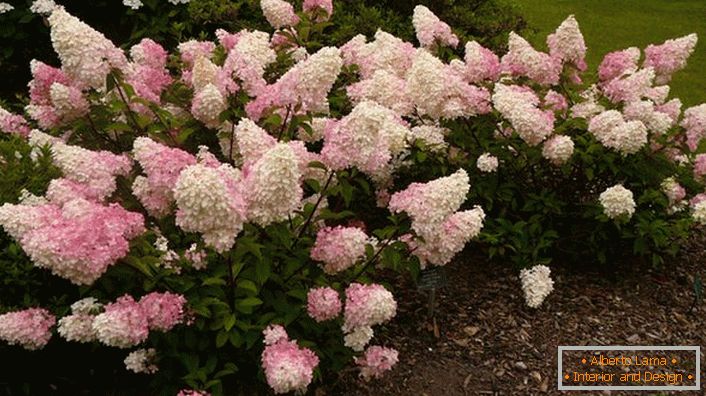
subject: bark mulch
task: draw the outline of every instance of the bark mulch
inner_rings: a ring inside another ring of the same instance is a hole
[[[706,338],[706,304],[694,302],[693,278],[706,273],[704,243],[702,239],[693,241],[680,257],[657,269],[636,265],[616,269],[610,274],[551,266],[555,290],[538,310],[525,305],[516,269],[486,262],[482,257],[467,257],[446,267],[449,283],[437,292],[434,319],[428,316],[428,295],[407,280],[395,290],[399,314],[388,327],[376,330],[374,343],[399,349],[401,362],[384,378],[364,383],[348,373],[342,375],[336,385],[316,390],[314,394],[381,395],[534,395],[584,394],[588,392],[561,392],[557,390],[557,345],[703,345]],[[648,393],[636,392],[604,391],[591,394],[633,395]],[[700,395],[706,392],[673,392],[679,395]]]

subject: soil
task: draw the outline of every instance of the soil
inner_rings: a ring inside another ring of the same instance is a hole
[[[362,382],[352,374],[343,374],[335,386],[316,390],[315,394],[376,395],[534,395],[589,394],[585,392],[557,391],[557,345],[703,345],[706,338],[706,304],[695,302],[694,279],[704,273],[704,238],[693,242],[678,259],[674,259],[658,270],[635,264],[625,268],[614,268],[612,276],[570,266],[550,266],[555,283],[553,292],[537,310],[525,306],[517,269],[486,262],[482,257],[469,256],[446,267],[449,283],[437,291],[434,317],[428,316],[428,292],[419,290],[409,281],[397,288],[398,315],[388,327],[376,330],[375,344],[397,348],[400,353],[400,363],[382,379]],[[649,392],[603,391],[590,394],[635,395]],[[674,392],[679,395],[706,395],[706,391]]]

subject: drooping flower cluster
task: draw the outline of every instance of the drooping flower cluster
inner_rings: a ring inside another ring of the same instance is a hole
[[[603,208],[604,212],[609,218],[614,219],[624,216],[630,218],[634,214],[636,206],[632,192],[621,185],[616,185],[606,189],[605,191],[600,194],[599,200]]]
[[[62,64],[62,70],[81,87],[100,88],[104,86],[108,74],[111,68],[125,68],[127,61],[124,53],[112,43],[103,35],[70,14],[61,7],[56,7],[48,18],[50,27],[52,44]]]
[[[43,348],[49,341],[52,335],[51,329],[56,322],[55,316],[45,309],[39,308],[31,308],[26,310],[10,312],[0,315],[0,340],[8,343],[11,345],[18,345],[28,350],[35,350]]]
[[[670,39],[659,45],[648,45],[645,49],[645,67],[652,67],[656,75],[656,83],[660,84],[664,84],[670,81],[673,73],[682,69],[686,66],[687,60],[694,50],[697,42],[697,34],[691,34],[677,39]]]
[[[107,151],[91,151],[75,145],[66,144],[59,139],[52,137],[37,130],[30,132],[29,141],[31,145],[39,147],[50,145],[53,163],[61,170],[73,193],[83,192],[78,196],[95,201],[102,201],[112,194],[116,187],[115,177],[120,176],[126,176],[132,168],[132,163],[126,155],[117,155]],[[58,203],[64,203],[69,199],[60,199]]]
[[[435,265],[444,265],[450,262],[454,255],[464,248],[466,243],[480,233],[485,215],[482,209],[477,206],[471,210],[457,211],[465,200],[470,187],[467,173],[461,169],[452,175],[440,178],[424,184],[418,183],[413,183],[404,190],[392,195],[388,207],[394,213],[405,211],[412,220],[412,228],[423,240],[408,240],[423,267],[427,262]]]
[[[267,382],[276,394],[281,394],[296,391],[303,393],[311,382],[313,377],[313,371],[319,363],[319,358],[310,349],[299,347],[295,340],[290,340],[284,328],[278,325],[270,325],[263,333],[265,337],[265,348],[262,353],[261,360]]]
[[[520,274],[520,278],[527,305],[532,308],[538,308],[549,294],[553,291],[553,287],[554,283],[550,276],[551,271],[547,266],[541,265],[537,265],[529,269],[523,269]]]
[[[320,322],[332,319],[338,316],[341,311],[342,305],[337,291],[329,287],[320,287],[310,289],[307,295],[307,314],[318,322]]]

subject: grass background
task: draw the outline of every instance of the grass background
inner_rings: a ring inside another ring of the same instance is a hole
[[[526,18],[528,29],[523,35],[538,49],[546,50],[545,38],[570,14],[574,14],[580,26],[588,48],[587,59],[590,71],[595,71],[603,56],[608,52],[634,46],[643,49],[650,43],[661,43],[670,38],[675,38],[694,32],[698,33],[699,41],[685,69],[675,74],[671,84],[671,97],[679,97],[684,104],[684,108],[706,102],[706,1],[702,0],[504,0],[512,5]]]

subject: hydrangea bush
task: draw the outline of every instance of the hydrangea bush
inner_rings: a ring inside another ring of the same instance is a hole
[[[16,310],[0,315],[0,340],[32,350],[44,347],[56,332],[63,340],[125,350],[125,370],[154,375],[154,386],[170,394],[220,394],[249,385],[255,375],[276,393],[298,392],[348,366],[357,369],[362,380],[380,377],[404,357],[378,341],[374,334],[397,314],[394,288],[379,275],[384,269],[418,274],[420,269],[447,265],[476,237],[487,253],[527,267],[519,276],[529,307],[538,308],[554,288],[547,262],[561,253],[606,261],[626,252],[650,256],[655,263],[675,249],[693,223],[706,222],[706,201],[701,191],[706,159],[698,150],[706,131],[706,104],[682,111],[679,99],[668,99],[670,76],[684,66],[697,41],[693,35],[646,48],[643,62],[638,48],[607,54],[595,77],[585,72],[585,45],[575,19],[569,16],[547,40],[549,52],[540,52],[517,34],[510,33],[507,53],[501,57],[473,41],[462,43],[452,29],[424,6],[416,7],[412,20],[419,47],[380,30],[373,37],[357,36],[339,48],[320,45],[334,8],[330,0],[306,0],[301,11],[283,0],[262,0],[261,9],[274,31],[216,31],[217,42],[188,40],[171,52],[147,37],[126,52],[58,5],[50,11],[51,42],[62,64],[57,67],[34,61],[26,115],[0,110],[0,131],[19,148],[0,163],[5,173],[25,166],[29,173],[52,169],[43,186],[11,195],[0,209],[0,224],[34,266],[73,286],[54,307],[13,299]]]

